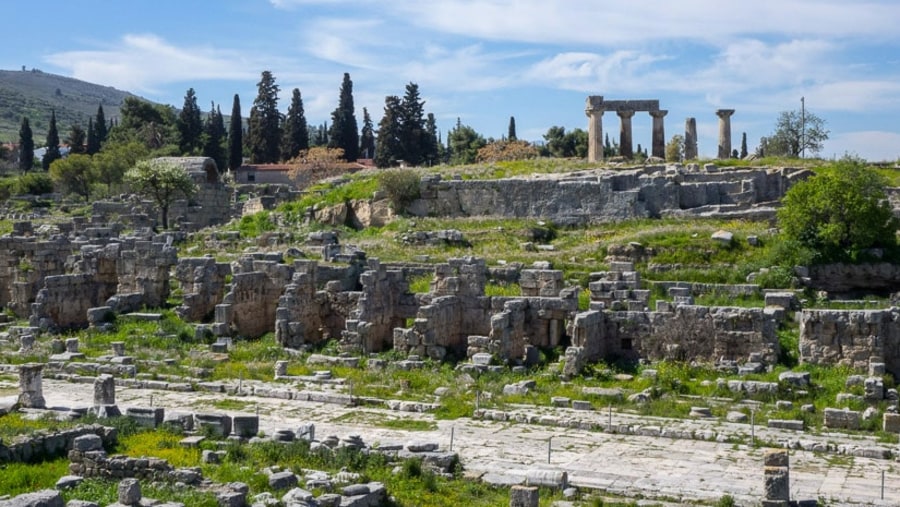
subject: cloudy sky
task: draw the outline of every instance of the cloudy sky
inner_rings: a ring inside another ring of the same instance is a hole
[[[281,109],[286,110],[292,88],[300,89],[310,124],[326,122],[337,103],[343,72],[350,72],[359,121],[365,106],[376,121],[382,116],[385,95],[403,95],[405,84],[415,82],[445,137],[458,118],[487,137],[503,137],[511,115],[515,117],[519,139],[539,140],[551,125],[587,129],[583,105],[588,94],[616,99],[660,99],[660,108],[667,109],[666,138],[683,131],[686,117],[697,118],[700,156],[716,156],[717,108],[736,109],[731,123],[736,149],[744,132],[752,152],[761,137],[772,133],[779,111],[799,110],[804,96],[807,109],[825,120],[830,136],[821,155],[836,158],[848,153],[872,160],[898,160],[900,153],[900,3],[895,0],[753,0],[617,0],[218,0],[207,2],[186,0],[52,1],[18,1],[4,9],[0,69],[35,68],[133,92],[152,100],[181,107],[187,88],[194,88],[201,108],[208,111],[211,100],[230,113],[233,94],[239,94],[246,116],[262,71],[270,69],[281,89]],[[649,146],[651,117],[639,112],[634,119],[634,142]],[[619,118],[608,112],[604,117],[605,131],[617,136]]]

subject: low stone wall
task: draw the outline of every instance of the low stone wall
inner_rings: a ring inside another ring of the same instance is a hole
[[[37,462],[45,460],[58,458],[65,455],[73,447],[73,443],[76,438],[90,434],[99,436],[102,440],[104,447],[112,447],[117,442],[117,431],[113,428],[106,427],[99,425],[88,425],[72,429],[55,432],[37,432],[31,435],[18,437],[13,442],[6,444],[0,441],[0,463],[21,462]]]

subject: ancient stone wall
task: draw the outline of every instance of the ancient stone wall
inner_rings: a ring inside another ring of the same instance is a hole
[[[239,335],[252,338],[260,337],[267,332],[275,331],[276,318],[276,309],[282,292],[293,276],[293,267],[281,263],[280,255],[277,260],[260,260],[264,255],[245,255],[232,264],[233,277],[230,291],[223,297],[223,302],[215,307],[215,324],[212,332],[218,335]]]
[[[0,443],[0,463],[23,462],[36,462],[65,456],[76,438],[90,434],[99,436],[103,446],[112,447],[117,442],[117,431],[113,428],[106,427],[99,425],[86,425],[71,429],[52,432],[41,432],[31,435],[25,435],[10,442]]]
[[[177,263],[177,250],[169,244],[146,241],[135,241],[132,249],[123,249],[120,253],[120,257],[117,265],[118,285],[116,291],[117,296],[124,296],[130,294],[139,294],[143,306],[152,307],[161,307],[166,300],[170,291],[169,276],[170,269]],[[129,312],[140,308],[129,308]],[[116,309],[120,311],[125,309]]]
[[[692,172],[681,166],[649,166],[639,169],[617,171],[597,170],[564,175],[537,176],[499,180],[443,180],[437,175],[424,177],[420,187],[421,198],[410,207],[411,212],[420,216],[480,216],[539,217],[563,224],[582,224],[634,218],[655,217],[692,210],[699,212],[722,210],[730,211],[747,210],[756,205],[778,200],[795,180],[805,176],[808,172],[791,169],[752,168],[720,171],[712,165],[703,172]]]
[[[105,300],[100,298],[98,287],[90,274],[46,276],[43,280],[43,286],[32,305],[32,312],[29,318],[30,325],[55,331],[73,328],[82,328],[88,325],[88,309],[100,306]]]
[[[34,237],[9,236],[0,238],[0,304],[9,307],[20,317],[27,317],[31,311],[31,305],[42,285],[45,276],[66,274],[66,260],[72,253],[74,247],[67,238],[59,237],[49,240],[40,240]]]
[[[175,309],[176,314],[185,321],[192,322],[199,322],[208,317],[214,310],[216,305],[222,302],[224,294],[226,276],[231,274],[231,266],[227,263],[217,263],[212,256],[194,258],[180,258],[174,271],[174,278],[179,283],[183,296],[182,304]]]
[[[409,285],[402,270],[388,270],[373,258],[369,262],[368,269],[359,277],[362,288],[356,306],[346,321],[346,329],[342,334],[341,347],[346,351],[379,352],[393,345],[393,329],[405,326],[406,319],[416,316],[418,305],[414,295],[409,293]]]
[[[839,364],[861,369],[867,368],[871,358],[881,358],[890,372],[900,375],[900,309],[893,309],[864,311],[860,310],[803,310],[800,314],[800,361],[814,364]]]

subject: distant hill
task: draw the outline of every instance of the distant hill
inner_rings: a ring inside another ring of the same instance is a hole
[[[18,142],[18,134],[23,115],[28,118],[34,134],[34,139],[37,146],[43,145],[49,125],[50,111],[55,109],[60,138],[64,139],[72,124],[77,123],[86,128],[89,118],[95,116],[99,105],[103,103],[104,113],[107,120],[119,116],[119,109],[125,98],[134,95],[114,88],[35,70],[0,70],[0,142]]]

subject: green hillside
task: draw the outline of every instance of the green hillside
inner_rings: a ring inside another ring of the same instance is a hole
[[[61,137],[65,137],[71,125],[77,123],[86,128],[89,118],[95,116],[99,104],[103,105],[105,115],[108,120],[118,116],[120,106],[126,97],[133,94],[109,87],[35,70],[0,70],[0,142],[17,142],[22,116],[28,117],[33,130],[36,145],[42,145],[46,135],[51,110],[56,110],[57,122]]]

